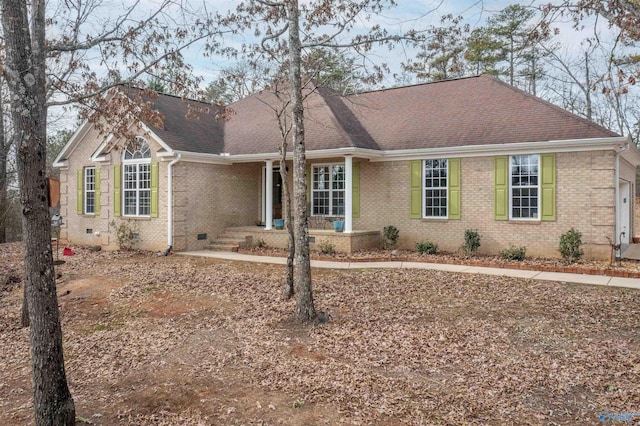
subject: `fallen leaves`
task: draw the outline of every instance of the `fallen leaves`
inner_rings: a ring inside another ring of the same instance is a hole
[[[300,326],[292,322],[293,302],[281,300],[284,271],[280,266],[227,262],[178,256],[158,257],[146,253],[89,252],[79,248],[60,268],[59,293],[72,289],[61,302],[67,372],[79,415],[95,424],[247,424],[398,423],[419,424],[518,423],[597,424],[599,411],[618,412],[637,411],[640,406],[640,344],[636,333],[640,325],[640,292],[635,290],[587,286],[486,276],[407,270],[313,271],[316,306],[332,315],[329,324]],[[19,287],[0,295],[0,390],[0,419],[3,424],[23,423],[31,417],[28,331],[16,328],[20,305]]]

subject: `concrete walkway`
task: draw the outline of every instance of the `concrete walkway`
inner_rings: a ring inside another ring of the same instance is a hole
[[[342,269],[371,269],[394,268],[421,269],[436,270],[450,272],[492,275],[550,281],[566,282],[595,285],[640,289],[640,279],[581,274],[546,272],[514,269],[483,267],[464,265],[412,262],[389,261],[377,262],[343,262],[312,260],[310,265],[315,268]],[[227,260],[286,265],[286,258],[282,257],[259,256],[230,252],[219,252],[204,250],[199,251],[179,252],[175,253],[181,255],[205,257]]]

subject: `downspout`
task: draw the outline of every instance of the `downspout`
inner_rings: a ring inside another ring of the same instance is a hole
[[[615,167],[615,211],[615,219],[614,236],[613,243],[619,247],[615,253],[616,261],[620,259],[621,255],[621,246],[620,223],[619,219],[620,215],[620,202],[619,197],[620,193],[619,184],[620,169],[619,164],[620,154],[625,151],[628,147],[628,143],[622,146],[621,146],[619,150],[616,150]]]
[[[169,254],[172,248],[173,244],[173,183],[172,185],[173,177],[173,166],[181,160],[181,154],[177,154],[176,158],[169,162],[167,170],[168,175],[167,176],[167,232],[168,246],[164,253],[165,257]]]

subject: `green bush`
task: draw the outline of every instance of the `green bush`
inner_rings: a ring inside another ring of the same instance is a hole
[[[254,246],[257,248],[263,248],[267,246],[267,245],[264,239],[259,238],[255,241]]]
[[[584,253],[581,247],[583,244],[581,238],[583,234],[572,227],[572,228],[560,236],[559,250],[564,261],[570,264],[580,259]]]
[[[476,231],[478,230],[466,229],[464,236],[464,243],[461,248],[465,256],[470,257],[474,256],[481,245],[480,242],[481,235]]]
[[[523,246],[519,247],[512,245],[508,248],[504,249],[500,251],[500,255],[503,259],[508,260],[515,260],[520,261],[524,260],[526,252],[526,247]]]
[[[399,231],[394,225],[390,225],[383,228],[383,249],[389,249],[393,247],[397,244],[399,237]]]
[[[436,254],[438,250],[438,245],[432,242],[428,241],[417,242],[416,247],[417,251],[421,254]]]
[[[326,239],[325,240],[321,240],[318,244],[318,248],[319,248],[321,254],[328,255],[333,255],[335,252],[335,246],[330,240]]]

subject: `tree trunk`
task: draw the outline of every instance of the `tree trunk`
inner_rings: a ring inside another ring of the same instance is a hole
[[[286,278],[284,297],[288,300],[294,296],[294,264],[295,248],[294,227],[292,222],[291,205],[291,194],[288,179],[288,172],[286,166],[286,154],[287,144],[284,138],[280,148],[280,174],[282,182],[283,196],[283,208],[285,216],[285,221],[288,237],[288,244]]]
[[[9,213],[8,192],[7,163],[9,152],[9,143],[5,133],[4,120],[4,97],[3,88],[4,82],[0,74],[0,243],[4,243],[7,242],[6,228],[7,226],[7,217]]]
[[[295,257],[296,264],[295,271],[295,285],[296,315],[298,320],[304,323],[314,319],[316,315],[313,299],[309,247],[306,192],[306,164],[302,90],[301,83],[301,44],[299,32],[299,12],[297,0],[292,0],[287,3],[288,7],[289,35],[290,63],[290,78],[292,110],[292,124],[294,147],[293,172],[294,180],[294,204],[295,208],[294,219]]]
[[[24,290],[23,295],[23,301],[21,311],[21,321],[20,326],[24,328],[29,327],[30,325],[28,307],[28,301],[27,290],[26,279],[23,285]]]
[[[12,99],[11,112],[16,139],[17,157],[25,251],[25,280],[30,326],[31,355],[34,395],[35,425],[75,425],[75,412],[74,403],[67,385],[64,364],[61,331],[51,244],[51,232],[45,171],[46,165],[46,127],[45,30],[45,2],[41,0],[31,1],[29,10],[26,2],[19,0],[0,0],[6,57],[4,69]]]

